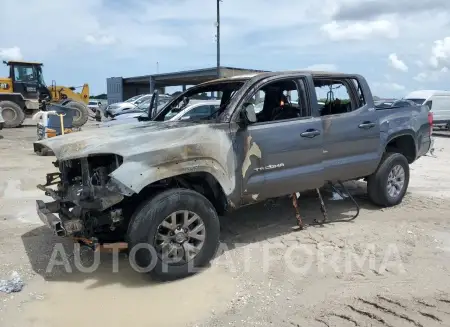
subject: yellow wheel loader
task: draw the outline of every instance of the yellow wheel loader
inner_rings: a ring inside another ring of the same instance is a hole
[[[43,63],[18,61],[3,61],[9,68],[9,78],[4,78],[0,77],[0,108],[4,121],[5,128],[11,128],[20,126],[26,118],[30,118],[41,109],[41,103],[44,99],[47,102],[69,107],[75,110],[73,122],[73,127],[80,127],[87,122],[89,115],[89,111],[87,105],[89,101],[89,88],[88,84],[84,84],[80,93],[76,92],[74,87],[57,86],[54,80],[51,86],[47,87],[44,81],[42,70]]]

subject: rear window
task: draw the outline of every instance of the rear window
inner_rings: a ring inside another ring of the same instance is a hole
[[[425,101],[427,99],[406,99],[412,101],[418,105],[422,105]]]

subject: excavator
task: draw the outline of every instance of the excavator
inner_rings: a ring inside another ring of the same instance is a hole
[[[54,103],[59,105],[66,106],[74,110],[73,127],[81,127],[88,121],[89,113],[87,105],[89,101],[89,88],[88,84],[83,84],[81,92],[76,92],[76,87],[57,86],[54,80],[48,88],[44,81],[42,70],[43,64],[38,62],[14,61],[3,61],[3,63],[9,67],[9,78],[0,77],[0,108],[4,121],[4,128],[12,128],[21,126],[26,118],[30,118],[36,113],[42,109],[42,102],[50,104]]]

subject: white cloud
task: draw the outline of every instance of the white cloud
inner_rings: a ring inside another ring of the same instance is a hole
[[[21,51],[19,47],[15,46],[16,47],[8,48],[0,48],[0,59],[3,60],[22,60],[23,58]]]
[[[95,45],[111,45],[117,42],[114,36],[108,35],[103,35],[95,37],[95,36],[92,35],[88,35],[85,37],[85,41],[90,44]]]
[[[338,70],[336,65],[334,64],[313,64],[315,65],[311,65],[301,70],[319,71],[336,71]]]
[[[374,88],[380,91],[402,91],[406,89],[407,88],[403,85],[397,83],[391,82],[387,82],[379,83],[381,82],[376,82],[374,83],[373,84]]]
[[[443,77],[448,76],[449,69],[448,68],[444,66],[438,70],[433,70],[422,72],[413,77],[413,79],[419,82],[436,82],[440,81]]]
[[[408,66],[400,59],[398,57],[396,53],[391,53],[388,58],[390,66],[396,69],[401,71],[406,72],[408,71]]]
[[[435,41],[431,51],[432,53],[431,57],[430,58],[430,63],[432,67],[437,68],[441,67],[441,65],[448,63],[450,58],[450,37],[445,37],[444,39]]]
[[[420,68],[424,67],[424,65],[423,61],[419,60],[415,60],[415,62],[414,63]]]
[[[373,20],[375,21],[347,22],[339,22],[333,21],[322,26],[321,29],[330,39],[334,41],[355,40],[365,40],[373,38],[383,38],[394,39],[399,36],[398,26],[393,22],[386,20]]]

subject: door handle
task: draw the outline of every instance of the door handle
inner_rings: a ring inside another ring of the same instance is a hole
[[[315,129],[310,129],[300,134],[301,137],[313,138],[314,137],[320,135],[320,131],[319,131]]]
[[[372,122],[368,121],[365,122],[361,123],[361,124],[357,126],[362,129],[367,129],[375,127],[376,124]]]

